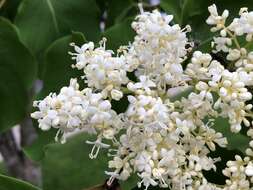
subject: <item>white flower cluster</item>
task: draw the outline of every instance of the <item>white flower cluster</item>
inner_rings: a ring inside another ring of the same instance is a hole
[[[229,29],[235,33],[235,35],[240,36],[246,34],[246,39],[247,41],[251,41],[252,40],[253,30],[253,11],[250,12],[249,13],[247,8],[242,8],[240,11],[239,16],[240,14],[240,18],[235,18],[231,24],[230,23]]]
[[[190,30],[188,26],[182,29],[178,24],[170,24],[174,16],[162,14],[156,10],[152,12],[144,12],[142,8],[132,25],[137,34],[133,42],[126,46],[119,47],[117,56],[113,56],[113,51],[105,49],[105,39],[103,39],[97,49],[92,41],[80,47],[73,44],[76,53],[71,53],[76,63],[73,67],[84,71],[83,78],[88,87],[80,91],[76,79],[71,79],[70,86],[62,88],[58,94],[52,93],[43,100],[34,102],[34,106],[40,110],[35,112],[31,116],[38,120],[41,130],[58,129],[57,137],[61,137],[62,142],[65,142],[65,135],[75,130],[84,131],[98,135],[95,142],[86,141],[94,146],[89,157],[95,158],[98,154],[100,148],[110,148],[108,155],[113,157],[109,162],[109,168],[113,171],[105,171],[110,177],[109,183],[115,179],[126,180],[135,172],[140,178],[138,186],[144,185],[146,189],[150,186],[168,187],[173,190],[248,190],[253,187],[253,140],[249,144],[245,158],[236,155],[235,161],[228,161],[223,173],[228,179],[224,186],[218,185],[208,182],[203,171],[217,170],[215,163],[223,158],[212,158],[209,153],[216,150],[217,146],[226,148],[228,142],[221,132],[216,132],[213,126],[215,118],[222,117],[228,120],[232,132],[239,133],[243,126],[250,127],[253,115],[252,106],[249,102],[253,98],[250,89],[253,83],[253,52],[247,51],[247,45],[239,43],[236,36],[246,35],[246,40],[251,42],[252,30],[252,13],[243,8],[240,12],[240,19],[235,19],[227,28],[225,24],[229,13],[226,9],[220,17],[216,8],[213,4],[208,9],[211,15],[207,20],[208,24],[213,25],[211,32],[220,31],[220,36],[214,37],[213,45],[215,53],[222,51],[226,53],[225,59],[230,65],[225,67],[223,63],[213,59],[210,54],[195,51],[185,69],[181,65],[187,57],[187,52],[191,50],[191,44],[186,35]],[[117,100],[119,105],[124,95],[128,97],[128,108],[122,113],[118,114],[112,109],[111,100]],[[181,89],[189,89],[193,89],[188,95],[173,101],[170,95],[171,91]],[[111,145],[103,144],[102,139],[112,140]],[[136,80],[127,76],[128,71],[134,73]],[[253,130],[249,128],[247,135],[253,139]]]
[[[139,77],[143,75],[147,76],[149,79],[156,83],[158,88],[165,89],[165,85],[176,86],[183,82],[186,78],[183,72],[183,69],[181,64],[185,58],[188,50],[186,47],[187,45],[191,45],[188,40],[185,34],[191,30],[189,26],[187,26],[182,30],[178,24],[170,25],[171,20],[172,22],[173,16],[171,15],[163,15],[156,10],[151,13],[147,12],[142,12],[132,24],[133,29],[135,30],[137,34],[131,46],[130,46],[126,56],[128,64],[130,69],[136,69],[135,74]]]
[[[94,43],[92,42],[85,44],[80,48],[73,44],[77,53],[71,53],[74,57],[72,58],[76,60],[76,65],[72,66],[80,70],[83,69],[85,81],[91,89],[92,88],[101,90],[103,98],[111,97],[113,99],[118,100],[122,98],[124,94],[120,90],[121,85],[128,82],[127,72],[125,64],[126,62],[124,56],[112,57],[113,51],[105,50],[105,45],[106,39],[102,39],[100,47],[96,48],[94,47]]]
[[[34,102],[34,106],[40,110],[31,114],[32,117],[38,120],[39,126],[42,130],[48,130],[52,127],[58,129],[56,137],[56,141],[58,141],[58,136],[61,135],[61,143],[64,143],[66,140],[66,134],[75,130],[81,129],[89,133],[98,134],[98,138],[95,144],[97,146],[102,145],[101,142],[102,138],[113,139],[115,135],[122,126],[120,116],[117,115],[115,111],[111,109],[111,105],[110,101],[102,99],[102,93],[93,93],[91,89],[87,88],[81,91],[79,90],[79,86],[76,79],[71,79],[69,87],[63,87],[58,95],[56,93],[52,93],[43,100]]]

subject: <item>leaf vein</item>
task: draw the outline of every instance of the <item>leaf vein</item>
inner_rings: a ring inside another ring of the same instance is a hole
[[[46,0],[47,4],[52,15],[53,22],[56,30],[57,34],[60,34],[60,32],[56,17],[55,11],[53,6],[50,0]]]

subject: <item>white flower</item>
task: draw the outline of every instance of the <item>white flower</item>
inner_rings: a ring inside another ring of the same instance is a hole
[[[186,74],[187,74],[193,78],[202,79],[206,79],[208,77],[207,74],[208,70],[208,66],[209,66],[212,59],[211,55],[209,54],[203,54],[203,53],[199,51],[195,51],[193,54],[193,56],[190,63],[187,66],[186,71],[185,69]]]
[[[229,47],[227,47],[232,45],[232,40],[230,38],[224,37],[215,37],[213,38],[214,40],[212,45],[215,46],[216,49],[212,51],[215,53],[219,52],[220,51],[227,52],[229,51]]]
[[[111,91],[111,95],[112,99],[117,100],[119,100],[123,97],[123,93],[121,91],[114,89]]]
[[[245,166],[249,161],[249,157],[245,157],[243,160],[240,156],[236,155],[235,157],[235,161],[228,161],[227,164],[227,168],[223,170],[223,174],[228,177],[229,177],[229,180],[226,180],[226,185],[224,189],[224,190],[237,189],[241,189],[246,190],[250,189],[250,184],[248,180],[246,178],[245,170]]]
[[[165,149],[161,149],[161,156],[162,158],[159,162],[158,166],[160,167],[167,166],[167,168],[170,164],[174,163],[172,164],[176,164],[173,162],[175,162],[174,157],[175,159],[175,151],[174,149],[170,150],[169,151]]]
[[[142,75],[139,77],[140,81],[140,82],[135,83],[129,82],[127,86],[129,90],[134,91],[138,90],[139,89],[143,89],[148,93],[152,92],[151,91],[151,89],[149,88],[156,87],[156,84],[152,81],[146,76],[144,75]]]
[[[168,119],[168,114],[169,110],[167,106],[164,104],[160,98],[153,98],[152,96],[140,95],[136,97],[136,98],[132,96],[128,96],[128,101],[129,99],[130,104],[126,112],[127,117],[133,122],[138,123],[145,123],[160,122],[162,123],[167,121]]]
[[[121,180],[126,180],[130,175],[132,171],[132,169],[130,167],[129,163],[125,161],[126,160],[120,158],[116,156],[115,156],[113,160],[109,161],[109,168],[115,168],[115,172],[113,173],[119,174],[115,177]],[[108,175],[112,175],[108,172],[107,173]]]
[[[241,52],[237,49],[231,49],[230,48],[229,53],[227,56],[227,60],[233,61],[239,59],[241,55]]]
[[[216,26],[212,28],[211,31],[214,31],[212,32],[219,30],[223,28],[226,20],[229,14],[228,10],[224,10],[221,16],[218,13],[217,8],[215,4],[212,5],[208,7],[208,11],[210,12],[210,15],[207,20],[206,19],[207,24],[211,25],[215,25]]]
[[[223,137],[222,133],[217,132],[208,125],[203,125],[205,126],[201,126],[199,130],[201,135],[197,138],[204,140],[210,150],[215,151],[216,147],[215,143],[221,147],[225,148],[227,146],[228,142],[226,138],[224,137]]]
[[[62,142],[65,141],[64,137],[65,137],[64,133],[73,131],[83,125],[87,119],[87,115],[85,111],[88,105],[88,101],[80,90],[79,92],[79,86],[77,83],[76,79],[71,79],[69,87],[63,87],[60,91],[59,95],[54,94],[56,93],[51,94],[41,101],[35,102],[34,106],[39,108],[39,110],[31,114],[32,118],[38,119],[39,127],[43,130],[47,130],[52,127],[57,128],[63,132],[63,137]]]
[[[209,81],[209,85],[211,81],[213,83],[214,81],[214,85],[217,81],[219,81],[221,77],[224,70],[224,66],[219,63],[220,62],[213,60],[215,61],[212,61],[209,67],[208,75],[213,78],[211,79],[213,80]]]
[[[126,61],[124,56],[112,57],[113,51],[105,49],[105,38],[101,42],[101,46],[97,48],[94,48],[94,44],[91,45],[91,41],[80,48],[75,45],[75,50],[77,50],[77,53],[72,53],[77,63],[72,66],[80,70],[82,69],[84,73],[84,77],[89,87],[98,89],[102,91],[103,97],[111,96],[113,99],[116,98],[115,100],[119,100],[122,96],[119,95],[121,85],[126,84],[128,81],[127,73],[125,65]]]
[[[143,172],[151,173],[151,167],[150,162],[153,162],[151,161],[151,157],[148,153],[144,152],[142,153],[137,157],[135,161],[135,165],[136,169],[140,172],[145,171]]]
[[[91,89],[86,89],[82,91],[79,91],[79,86],[77,83],[76,79],[71,79],[69,87],[63,87],[58,95],[54,94],[51,94],[41,101],[35,102],[34,106],[39,108],[39,110],[31,114],[31,116],[39,121],[39,127],[43,130],[47,130],[53,127],[59,129],[59,133],[55,136],[57,141],[59,135],[62,133],[61,141],[65,143],[65,138],[66,134],[75,130],[80,129],[86,131],[90,133],[94,133],[101,132],[104,137],[108,139],[112,139],[117,131],[121,126],[119,119],[115,111],[111,110],[111,105],[109,101],[102,99],[102,94],[96,93],[92,93]],[[112,128],[115,124],[116,128]]]
[[[217,114],[216,113],[213,109],[212,105],[213,101],[213,98],[211,93],[206,91],[207,90],[204,90],[200,92],[200,94],[193,93],[193,92],[189,94],[188,98],[182,98],[181,102],[184,113],[183,112],[184,117],[189,119],[188,124],[191,120],[192,121],[198,124],[201,124],[202,122],[201,120],[205,118],[208,114],[210,116],[214,116]]]
[[[137,35],[133,43],[128,52],[125,56],[127,57],[127,62],[135,64],[133,65],[138,65],[136,73],[137,77],[145,75],[149,77],[149,79],[156,83],[156,86],[163,89],[166,84],[177,86],[183,81],[185,80],[181,63],[184,59],[187,52],[186,45],[190,44],[189,43],[185,33],[189,31],[188,25],[185,29],[181,29],[179,25],[171,25],[170,23],[173,17],[170,15],[163,15],[156,10],[151,13],[147,12],[144,12],[136,18],[136,21],[132,23],[132,28],[136,31]]]
[[[245,169],[245,174],[248,176],[253,176],[253,164],[251,163],[249,163]]]
[[[235,18],[231,24],[230,24],[228,28],[232,31],[235,32],[236,35],[240,36],[244,34],[248,34],[246,36],[246,40],[249,41],[253,40],[252,39],[253,31],[252,27],[253,25],[253,12],[248,12],[248,10],[244,8],[243,7],[240,11],[240,18]]]
[[[143,172],[139,175],[142,179],[142,181],[140,182],[138,182],[138,186],[140,189],[142,182],[145,187],[145,190],[147,190],[150,185],[155,186],[159,184],[153,179],[152,178],[149,173]]]

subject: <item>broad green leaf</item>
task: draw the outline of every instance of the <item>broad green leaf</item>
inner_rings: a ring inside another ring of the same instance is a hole
[[[7,169],[6,169],[4,161],[2,161],[4,160],[0,161],[0,174],[5,175],[7,175]]]
[[[36,77],[37,66],[36,62],[34,58],[28,50],[21,42],[18,35],[18,31],[16,27],[9,22],[9,21],[2,17],[0,17],[0,58],[1,56],[0,63],[1,67],[7,67],[11,70],[16,73],[15,76],[16,74],[28,89],[32,86],[33,82]]]
[[[98,184],[103,184],[108,177],[105,175],[104,171],[108,170],[107,165],[108,158],[105,151],[102,149],[99,153],[98,158],[92,160],[89,158],[89,154],[92,148],[92,145],[88,145],[84,142],[88,139],[91,140],[95,140],[95,138],[84,134],[80,134],[68,140],[66,144],[51,144],[46,147],[45,157],[42,162],[43,184],[43,190],[79,190],[94,186]]]
[[[127,19],[121,23],[116,24],[106,30],[102,35],[103,36],[107,38],[107,48],[110,49],[116,50],[117,49],[122,45],[128,45],[129,43],[129,42],[133,41],[135,35],[134,31],[131,27],[132,18],[129,18]]]
[[[3,175],[0,174],[0,190],[40,190],[40,188],[34,186],[24,181],[7,176]]]
[[[137,182],[141,179],[136,175],[138,174],[131,174],[131,176],[125,181],[120,181],[120,185],[123,190],[126,190],[131,189],[136,186]]]
[[[88,155],[92,148],[92,146],[85,143],[87,139],[94,139],[95,137],[90,136],[86,134],[81,134],[68,140],[66,144],[61,144],[54,142],[54,139],[56,132],[55,130],[51,130],[46,132],[40,130],[38,139],[29,147],[22,148],[26,155],[31,159],[43,165],[43,175],[49,175],[44,183],[44,190],[57,188],[55,190],[61,187],[65,189],[64,184],[68,183],[75,184],[75,181],[71,182],[76,175],[80,182],[78,182],[78,187],[83,187],[79,189],[84,189],[88,187],[92,187],[98,184],[103,184],[108,177],[109,176],[104,175],[104,171],[108,170],[107,165],[108,158],[105,150],[101,151],[98,159],[92,160],[88,157]],[[137,175],[132,175],[128,180],[124,181],[120,181],[120,186],[124,189],[130,189],[136,185],[137,181]],[[67,171],[73,171],[74,177],[70,179],[67,178],[66,182],[63,184],[61,184],[63,180],[65,181],[65,178],[60,178],[64,175],[68,176]],[[95,173],[99,176],[89,181],[90,177],[90,172]],[[84,173],[77,174],[79,166]],[[56,170],[54,170],[54,166],[57,161]],[[58,181],[56,185],[54,185],[54,180]],[[69,164],[66,167],[64,164],[65,163]],[[60,175],[54,175],[55,173],[59,173]],[[83,183],[82,180],[88,178]],[[71,160],[74,164],[70,164]],[[71,187],[68,184],[67,187]],[[51,173],[51,171],[56,171]],[[51,175],[53,176],[52,180]],[[80,177],[83,176],[83,179]]]
[[[24,85],[13,69],[9,68],[8,65],[0,64],[0,103],[1,107],[0,112],[0,132],[1,132],[13,126],[21,121],[24,117],[26,113],[26,108],[28,101]]]
[[[72,46],[70,46],[70,43],[82,44],[85,43],[85,39],[83,35],[80,33],[72,33],[74,34],[59,39],[50,45],[46,52],[44,67],[45,65],[45,71],[43,74],[42,79],[44,83],[42,91],[40,94],[40,97],[43,97],[47,95],[51,92],[57,92],[64,86],[69,85],[70,78],[79,77],[83,74],[82,73],[76,69],[71,68],[71,65],[75,63],[71,58],[71,55],[69,55],[69,51],[73,52],[74,50]]]
[[[232,133],[230,129],[230,124],[228,123],[228,119],[222,118],[220,117],[216,119],[215,120],[213,128],[217,131],[220,132],[226,137],[228,141],[228,146],[226,147],[230,150],[238,150],[244,153],[246,149],[247,148],[249,147],[249,143],[250,139],[249,137],[244,135],[240,133]]]
[[[108,13],[106,21],[106,27],[112,26],[120,20],[122,21],[127,15],[130,10],[134,5],[134,2],[131,0],[117,1],[119,0],[107,0],[107,9]]]
[[[246,43],[244,47],[249,51],[253,51],[253,42],[252,41],[247,43]]]
[[[108,160],[111,158],[107,156],[107,150],[101,149],[97,158],[93,160],[89,158],[89,154],[93,146],[85,143],[86,140],[95,140],[95,137],[85,134],[79,134],[79,135],[72,137],[68,140],[66,144],[50,144],[45,147],[45,156],[42,162],[43,182],[43,190],[80,190],[95,186],[99,184],[103,184],[110,176],[105,175],[105,171],[111,171],[108,167]],[[137,177],[134,175],[125,181],[120,181],[121,186],[123,190],[131,189],[136,185],[137,181]]]
[[[84,33],[88,40],[97,40],[99,35],[100,12],[94,0],[28,0],[24,0],[20,5],[18,11],[15,21],[15,23],[20,29],[20,33],[23,40],[27,45],[31,51],[37,55],[41,55],[44,49],[48,47],[50,43],[58,38],[71,33],[71,31],[79,31]]]
[[[183,0],[182,7],[181,6],[181,11],[180,24],[183,26],[190,23],[187,23],[191,21],[190,18],[194,17],[192,16],[197,16],[203,14],[205,12],[207,12],[207,7],[211,4],[209,4],[211,1],[208,2],[208,0],[199,0],[197,4],[196,1],[192,0]],[[206,18],[200,18],[204,21],[204,23]],[[205,9],[202,8],[206,7],[205,8]]]
[[[138,16],[139,12],[139,9],[137,5],[138,4],[133,4],[135,3],[131,4],[124,9],[121,13],[122,14],[119,14],[115,20],[115,24],[121,23],[128,19],[129,18],[135,18],[137,14]]]
[[[161,0],[161,1],[160,5],[163,10],[167,12],[167,14],[170,14],[174,16],[174,18],[175,22],[179,24],[181,21],[181,11],[182,13],[181,9],[180,2],[179,0]]]
[[[227,167],[226,165],[227,161],[231,160],[235,160],[235,155],[239,155],[243,157],[243,155],[240,151],[236,150],[229,150],[225,148],[216,147],[216,151],[210,153],[209,156],[213,158],[221,158],[221,160],[215,163],[216,169],[216,171],[212,170],[208,171],[203,171],[203,173],[205,177],[209,182],[220,185],[224,185],[226,183],[227,177],[223,175],[222,170],[226,168]]]
[[[23,146],[23,151],[27,157],[34,161],[38,162],[42,161],[45,155],[46,146],[49,144],[51,144],[55,143],[54,138],[55,136],[57,131],[55,130],[45,131],[41,131],[39,128],[38,131],[38,138],[34,141],[32,145],[24,147]]]

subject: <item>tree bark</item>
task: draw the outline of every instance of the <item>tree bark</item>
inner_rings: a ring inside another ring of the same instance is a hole
[[[28,116],[21,124],[20,131],[21,141],[21,145],[18,145],[16,140],[13,134],[12,130],[7,131],[4,133],[0,134],[0,151],[2,154],[6,168],[8,172],[8,174],[12,176],[29,182],[35,185],[41,185],[41,172],[39,166],[35,164],[35,163],[25,156],[24,152],[20,149],[20,147],[29,146],[33,142],[36,137],[36,133],[35,130],[32,125],[31,120]]]

